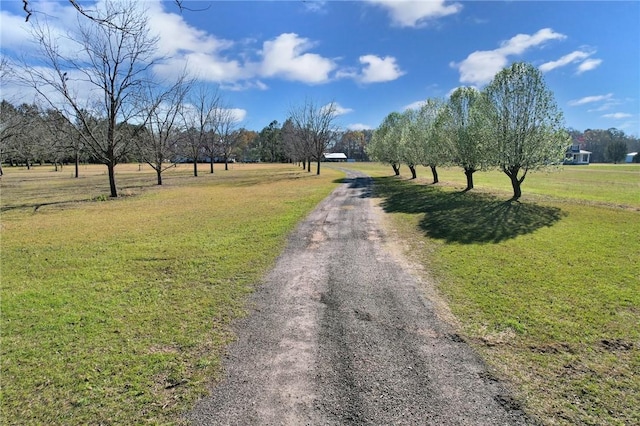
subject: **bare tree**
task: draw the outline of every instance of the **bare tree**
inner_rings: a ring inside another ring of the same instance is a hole
[[[149,103],[144,112],[147,124],[138,141],[138,152],[142,161],[150,165],[156,173],[158,185],[162,185],[162,172],[173,166],[168,160],[174,156],[178,142],[182,123],[179,119],[184,106],[185,100],[191,86],[191,81],[186,81],[184,75],[174,85],[164,92],[156,93],[150,88],[147,97]]]
[[[334,135],[338,130],[336,123],[337,111],[336,104],[332,102],[324,106],[320,106],[312,100],[307,99],[301,106],[293,107],[290,111],[290,117],[293,124],[299,133],[299,136],[303,145],[308,148],[310,159],[317,161],[317,170],[316,174],[320,175],[320,164],[325,153]]]
[[[217,152],[221,157],[225,164],[225,170],[228,170],[228,164],[233,152],[237,146],[239,141],[239,135],[237,131],[238,121],[232,109],[228,108],[218,108],[216,111],[216,125],[215,136],[218,148]]]
[[[77,10],[79,14],[90,20],[107,25],[111,25],[117,28],[117,23],[112,21],[110,17],[106,17],[96,13],[94,11],[87,9],[76,0],[68,0],[71,5]],[[195,9],[184,6],[184,0],[174,0],[175,4],[181,12],[185,11],[204,11],[210,9],[210,4],[205,8],[201,8]],[[34,11],[32,8],[29,0],[22,0],[23,5],[23,9],[25,13],[25,22],[28,22]]]
[[[194,176],[198,176],[197,164],[203,151],[208,155],[210,163],[210,173],[214,173],[214,160],[217,154],[217,143],[213,133],[217,126],[217,112],[220,106],[221,98],[218,91],[212,91],[201,86],[199,90],[191,99],[188,108],[184,108],[182,112],[182,117],[185,130],[182,140],[182,153],[192,160]]]
[[[281,132],[283,147],[285,154],[291,162],[301,164],[303,169],[306,169],[307,164],[306,160],[308,156],[307,150],[305,148],[299,131],[293,123],[290,117],[284,123],[281,129]]]
[[[80,126],[84,145],[96,160],[107,166],[111,197],[118,196],[115,178],[115,166],[126,157],[131,147],[128,122],[141,116],[139,96],[146,92],[142,89],[149,83],[149,70],[154,62],[157,39],[150,35],[147,19],[136,2],[131,1],[127,3],[106,0],[101,9],[92,11],[92,19],[79,22],[76,33],[69,35],[68,39],[77,41],[77,53],[67,53],[70,49],[62,49],[46,24],[42,26],[36,23],[33,28],[33,36],[39,47],[40,58],[48,67],[31,67],[25,64],[22,81],[34,88],[54,109],[59,109],[68,120],[75,116]],[[63,102],[57,100],[61,95]]]

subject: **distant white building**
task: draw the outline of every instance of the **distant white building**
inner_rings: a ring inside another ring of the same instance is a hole
[[[588,165],[590,162],[590,156],[592,152],[580,149],[579,144],[575,143],[567,150],[565,157],[564,164],[584,165]]]
[[[631,163],[634,161],[634,157],[639,154],[637,153],[639,152],[631,152],[626,155],[625,162],[627,163]]]
[[[347,157],[346,154],[342,153],[324,153],[323,156],[325,161],[334,162],[343,162],[347,161]]]

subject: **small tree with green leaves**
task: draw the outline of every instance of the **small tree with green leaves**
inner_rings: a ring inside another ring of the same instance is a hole
[[[402,118],[402,114],[395,112],[388,114],[378,128],[374,132],[370,143],[366,149],[367,153],[373,160],[391,165],[396,176],[400,175],[401,155],[399,145]]]
[[[608,144],[605,150],[605,156],[607,160],[616,164],[620,162],[624,161],[627,153],[627,145],[624,141],[618,140],[619,141],[614,141]]]
[[[473,87],[460,87],[452,93],[440,117],[444,137],[446,141],[450,157],[453,163],[463,168],[467,182],[466,191],[473,189],[473,174],[479,170],[485,170],[491,166],[491,155],[490,148],[485,139],[487,134],[483,130],[486,124],[479,107],[481,93]]]
[[[482,113],[486,114],[487,124],[486,131],[493,148],[494,164],[510,178],[513,189],[513,200],[521,198],[521,185],[529,171],[561,163],[570,142],[567,134],[563,129],[563,116],[555,102],[553,92],[546,86],[541,71],[528,63],[515,63],[497,74],[489,85],[484,89]]]
[[[431,98],[426,100],[416,115],[415,132],[415,137],[423,142],[421,144],[422,148],[421,165],[430,167],[432,174],[434,184],[439,182],[437,167],[447,163],[449,160],[447,151],[445,147],[443,128],[439,119],[440,115],[443,111],[444,103],[442,99]]]

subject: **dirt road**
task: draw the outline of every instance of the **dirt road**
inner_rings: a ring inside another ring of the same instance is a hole
[[[321,425],[354,424],[391,425],[517,425],[530,423],[470,348],[435,313],[433,303],[424,296],[424,283],[388,248],[378,212],[369,198],[372,180],[355,172],[349,172],[346,179],[293,233],[287,248],[252,300],[251,315],[237,324],[238,341],[233,344],[225,361],[225,377],[206,399],[201,400],[188,416],[194,425]]]

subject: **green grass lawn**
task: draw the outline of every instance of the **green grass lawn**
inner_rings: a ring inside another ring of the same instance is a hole
[[[341,173],[327,168],[319,177],[288,165],[234,165],[232,170],[207,174],[204,164],[199,178],[192,178],[189,164],[165,173],[166,186],[156,187],[153,171],[133,165],[121,165],[116,168],[119,188],[124,197],[102,201],[109,188],[104,166],[83,167],[80,180],[71,178],[71,168],[56,173],[47,165],[29,171],[7,167],[0,181],[2,218],[0,226],[1,248],[1,423],[21,425],[140,424],[179,423],[181,414],[206,390],[206,384],[220,372],[220,358],[226,344],[233,339],[228,323],[244,313],[244,300],[279,253],[290,230],[334,188]]]
[[[244,301],[283,247],[288,232],[332,189],[342,173],[324,166],[321,177],[287,165],[236,165],[230,170],[208,174],[205,164],[195,179],[188,164],[166,171],[164,187],[156,187],[153,171],[130,164],[116,167],[120,198],[110,201],[105,166],[83,166],[80,179],[73,179],[71,167],[55,173],[49,165],[28,170],[7,167],[0,181],[1,239],[0,337],[1,423],[6,424],[179,424],[182,415],[220,371],[220,356],[233,337],[228,323],[244,313]],[[499,172],[475,173],[475,190],[462,194],[466,182],[461,169],[440,169],[440,185],[430,185],[429,171],[419,167],[417,180],[390,177],[391,167],[360,163],[347,165],[370,173],[376,180],[375,200],[388,212],[412,259],[423,264],[458,320],[460,332],[482,354],[500,377],[509,379],[522,405],[545,424],[640,424],[640,270],[640,167],[634,165],[567,167],[554,172],[531,173],[524,182],[521,202],[512,204],[509,179]]]
[[[640,182],[640,167],[636,165],[598,165],[566,167],[551,173],[533,173],[524,181],[521,203],[507,202],[511,194],[510,181],[499,172],[476,173],[476,189],[464,194],[465,178],[460,169],[444,169],[439,172],[441,184],[431,185],[430,172],[421,168],[418,180],[391,177],[391,168],[372,164],[355,166],[375,176],[377,199],[392,218],[393,225],[414,260],[423,264],[458,320],[463,334],[489,362],[499,376],[509,379],[524,407],[544,424],[640,425]]]

